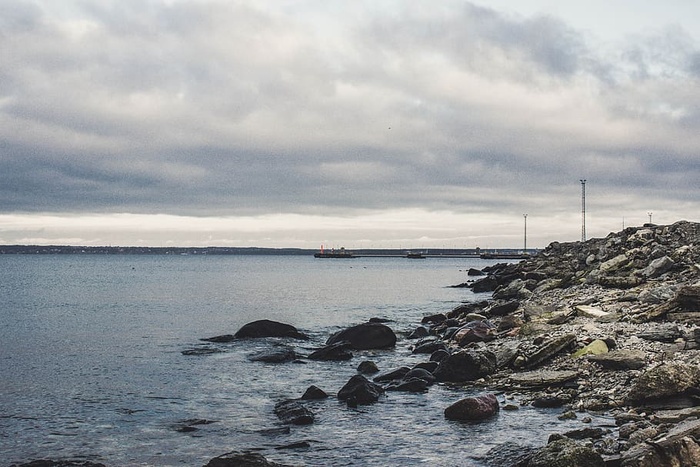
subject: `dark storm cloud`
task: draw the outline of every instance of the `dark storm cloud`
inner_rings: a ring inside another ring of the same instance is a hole
[[[556,196],[581,177],[598,178],[600,190],[645,185],[639,180],[675,181],[669,198],[689,199],[695,187],[698,165],[693,163],[698,141],[698,45],[683,31],[668,31],[604,53],[593,49],[581,33],[552,16],[515,17],[460,1],[442,4],[402,3],[393,10],[319,4],[320,22],[300,5],[292,13],[256,2],[187,2],[183,1],[67,2],[65,8],[44,2],[0,1],[0,165],[0,187],[2,211],[115,212],[224,215],[276,212],[331,213],[419,207],[460,211],[521,210],[523,206],[549,198],[552,211],[571,209]]]

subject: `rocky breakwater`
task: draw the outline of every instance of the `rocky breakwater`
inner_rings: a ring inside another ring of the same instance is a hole
[[[490,453],[504,465],[534,465],[554,452],[562,465],[618,465],[625,466],[700,465],[700,279],[700,224],[683,221],[668,225],[635,227],[585,242],[553,243],[537,255],[516,264],[499,264],[483,269],[483,276],[465,285],[477,291],[492,292],[492,299],[461,306],[442,316],[426,317],[422,327],[425,341],[445,343],[446,361],[469,352],[472,361],[481,359],[493,362],[493,366],[479,365],[482,371],[465,384],[503,391],[503,409],[517,410],[520,405],[561,408],[560,418],[580,418],[585,428],[553,437],[542,450],[524,455],[525,450],[514,450],[514,457],[507,461],[497,452]],[[590,427],[592,414],[605,414],[615,421],[608,426]],[[584,464],[574,459],[585,447]],[[463,371],[467,366],[460,363],[455,371]]]

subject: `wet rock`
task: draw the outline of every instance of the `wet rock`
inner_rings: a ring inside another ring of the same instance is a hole
[[[231,452],[212,459],[203,467],[289,467],[284,464],[281,464],[269,461],[263,456],[257,453],[245,452]]]
[[[407,339],[417,339],[427,337],[429,334],[429,329],[424,326],[419,326],[407,336]]]
[[[700,370],[697,366],[680,363],[671,363],[660,365],[647,371],[634,381],[632,387],[627,395],[627,402],[634,406],[649,401],[680,395],[688,391],[689,389],[697,387],[700,380]]]
[[[429,361],[427,362],[422,362],[417,364],[413,367],[414,369],[419,368],[421,368],[431,373],[431,374],[436,370],[439,365],[438,362],[433,361]]]
[[[604,467],[605,463],[602,457],[591,448],[580,444],[567,438],[561,438],[550,443],[536,452],[529,460],[526,467]]]
[[[235,338],[253,338],[276,337],[286,337],[305,340],[309,337],[298,331],[294,326],[274,321],[264,319],[249,323],[240,328],[234,335]]]
[[[406,378],[401,380],[392,382],[386,387],[386,391],[409,392],[423,392],[427,391],[430,384],[426,380],[418,378]]]
[[[298,357],[293,347],[285,346],[281,346],[276,348],[261,351],[255,354],[249,356],[250,361],[269,363],[283,363],[293,361]]]
[[[363,361],[358,365],[357,370],[359,373],[364,374],[372,374],[377,373],[379,372],[379,368],[377,366],[375,362],[369,361]]]
[[[276,404],[274,408],[274,412],[283,424],[304,425],[313,423],[314,419],[314,414],[300,402],[296,400],[286,400]]]
[[[203,338],[199,340],[203,341],[217,343],[226,343],[234,341],[236,338],[231,334],[224,334],[226,335],[221,335],[208,338]]]
[[[499,410],[499,404],[495,395],[491,394],[487,394],[479,396],[464,398],[447,407],[444,412],[445,418],[450,420],[467,421],[477,421],[487,419],[497,414]]]
[[[472,277],[477,276],[483,276],[484,274],[482,271],[474,268],[470,268],[467,273],[467,275]]]
[[[305,391],[301,398],[303,400],[319,400],[324,399],[329,397],[327,393],[321,389],[314,385],[312,385]]]
[[[357,350],[380,349],[390,348],[395,346],[397,338],[393,330],[384,324],[378,323],[363,323],[340,331],[334,334],[327,340],[326,344],[330,345],[342,342],[348,342],[353,349]]]
[[[636,370],[644,368],[646,365],[646,361],[645,352],[638,350],[614,350],[605,354],[597,355],[591,355],[587,356],[588,360],[595,363],[608,370]]]
[[[182,355],[190,356],[194,356],[209,355],[222,352],[222,350],[217,348],[207,347],[197,347],[199,348],[189,349],[182,351]]]
[[[447,345],[443,341],[435,337],[428,337],[417,342],[413,350],[413,353],[422,354],[431,354],[439,350],[447,350]]]
[[[401,367],[384,374],[379,375],[372,380],[375,382],[386,382],[390,381],[399,380],[403,378],[411,369],[407,367]]]
[[[461,350],[450,355],[441,361],[437,369],[435,370],[434,375],[438,381],[447,382],[459,382],[472,381],[489,375],[495,372],[497,362],[495,354],[487,350]]]
[[[435,314],[423,317],[421,321],[422,324],[430,324],[432,325],[439,324],[443,322],[447,319],[446,315],[442,313],[437,313],[439,314]]]
[[[421,379],[425,381],[429,384],[435,383],[435,376],[429,371],[422,368],[418,368],[414,367],[405,374],[402,379],[407,380],[407,379],[416,378]]]
[[[608,432],[604,429],[599,427],[594,428],[585,428],[573,430],[569,431],[563,434],[568,438],[578,440],[589,439],[600,439]]]
[[[327,361],[343,361],[351,359],[353,356],[352,352],[349,350],[350,344],[346,342],[338,342],[338,343],[327,345],[312,352],[308,357],[310,360]]]
[[[531,446],[521,445],[511,442],[506,443],[493,447],[482,457],[475,458],[487,467],[502,467],[506,466],[513,467],[526,467],[529,459],[539,449]]]
[[[384,390],[381,386],[370,381],[361,375],[354,375],[340,390],[337,396],[339,400],[345,400],[350,406],[359,405],[366,405],[377,401],[384,391]]]

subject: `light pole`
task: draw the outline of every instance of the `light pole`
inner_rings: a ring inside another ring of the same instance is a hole
[[[580,179],[581,186],[582,220],[582,228],[581,241],[584,242],[586,241],[586,217],[585,212],[586,214],[585,207],[585,189],[586,179]]]
[[[523,253],[527,253],[527,218],[528,214],[524,213],[526,214],[523,214],[524,220],[524,246]]]

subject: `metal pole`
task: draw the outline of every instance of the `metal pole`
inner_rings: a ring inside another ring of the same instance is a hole
[[[528,214],[523,214],[524,218],[524,246],[523,253],[527,253],[527,218]]]
[[[581,182],[582,214],[582,228],[581,241],[584,242],[586,241],[586,218],[585,195],[585,189],[586,179],[581,179],[580,182]]]
[[[649,220],[649,224],[652,224],[652,214],[653,214],[652,212],[648,212]]]

